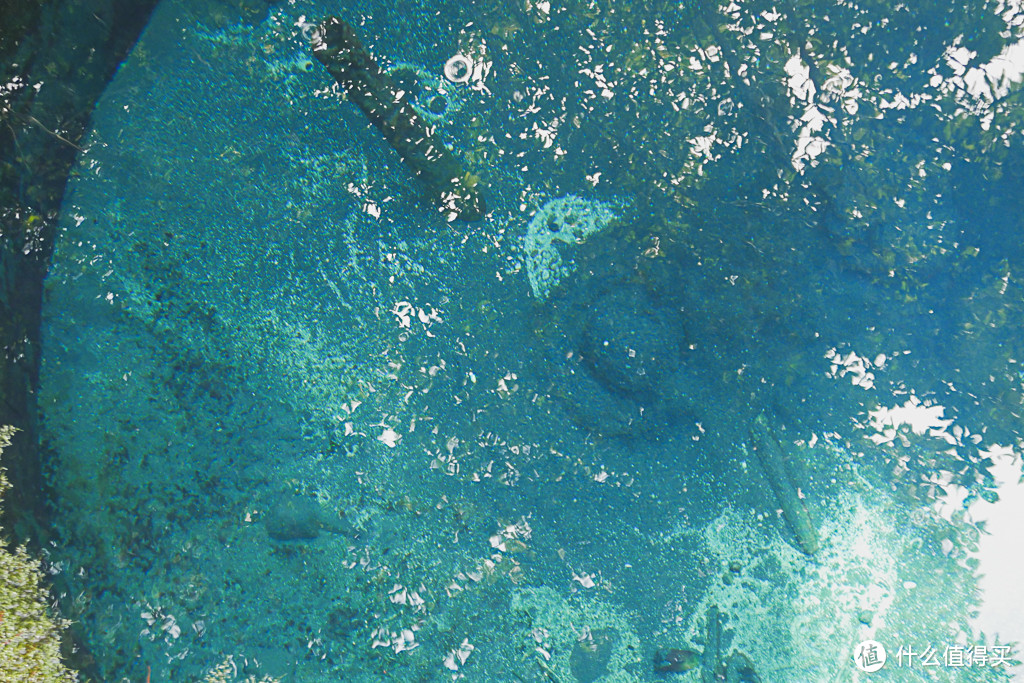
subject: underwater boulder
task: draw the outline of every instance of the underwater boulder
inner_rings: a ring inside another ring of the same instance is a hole
[[[579,426],[605,436],[624,436],[632,433],[642,417],[639,404],[611,392],[594,379],[575,354],[554,372],[558,382],[552,393],[563,406],[571,419]]]
[[[607,229],[618,218],[617,207],[614,203],[568,195],[547,201],[536,213],[528,225],[524,241],[527,275],[533,296],[539,301],[547,300],[553,291],[576,267],[573,256],[590,237]]]
[[[613,291],[596,301],[589,314],[579,345],[580,354],[594,378],[610,391],[641,401],[647,398],[670,394],[673,388],[668,385],[683,357],[683,333],[681,317],[677,312],[653,301],[641,290],[634,288]]]

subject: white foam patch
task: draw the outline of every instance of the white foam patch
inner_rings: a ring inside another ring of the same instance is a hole
[[[703,640],[707,607],[714,605],[727,617],[726,628],[735,632],[731,647],[750,657],[763,681],[852,680],[855,671],[851,657],[855,643],[873,637],[893,602],[899,577],[898,558],[907,542],[878,511],[879,505],[868,506],[857,493],[846,492],[839,497],[825,524],[818,529],[824,545],[812,559],[783,541],[775,527],[761,522],[753,512],[741,514],[729,508],[705,529],[706,548],[722,566],[738,561],[743,569],[728,585],[720,580],[714,583],[691,618],[686,635],[693,643]],[[863,625],[858,618],[864,609],[872,613],[871,626]]]

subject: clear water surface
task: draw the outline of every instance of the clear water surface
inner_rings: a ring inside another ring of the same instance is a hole
[[[42,404],[65,545],[52,556],[70,586],[64,607],[78,623],[107,681],[141,682],[275,678],[285,681],[751,681],[967,681],[1010,681],[1015,642],[1024,636],[1016,483],[1020,477],[1024,288],[1021,8],[1017,2],[706,3],[551,1],[330,4],[312,0],[243,5],[195,0],[165,0],[97,108],[87,149],[69,186],[46,302]],[[484,188],[491,214],[481,223],[446,222],[395,153],[312,57],[308,40],[315,23],[330,13],[345,17]],[[887,649],[885,669],[866,675],[864,640]]]

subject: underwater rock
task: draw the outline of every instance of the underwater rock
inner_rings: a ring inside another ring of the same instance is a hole
[[[439,205],[447,220],[475,221],[484,218],[487,208],[476,177],[464,170],[461,164],[428,125],[424,118],[411,103],[410,98],[378,64],[362,44],[351,25],[336,17],[327,17],[314,32],[312,39],[312,52],[400,156],[404,162],[423,183],[431,199]]]
[[[265,524],[268,534],[272,539],[281,541],[304,540],[311,540],[318,536],[321,528],[319,507],[309,499],[299,496],[288,496],[271,507],[265,519]]]
[[[617,216],[611,203],[594,200],[586,200],[571,194],[564,197],[547,201],[534,216],[529,225],[524,240],[524,246],[527,259],[527,274],[533,296],[540,301],[546,300],[551,292],[572,269],[568,259],[564,260],[556,243],[573,246],[583,242],[592,235],[606,228]]]
[[[582,286],[574,282],[556,307],[551,308],[557,322],[550,328],[557,334],[550,336],[548,361],[553,382],[552,392],[576,424],[605,436],[624,436],[641,433],[643,425],[671,429],[696,413],[708,383],[701,370],[688,361],[683,316],[678,306],[654,299],[645,287],[631,283],[609,284],[601,292],[586,292],[584,297],[572,299]]]
[[[761,683],[761,679],[757,675],[752,663],[746,655],[737,651],[732,653],[726,665],[725,678],[726,683]]]
[[[786,519],[797,539],[800,549],[808,555],[812,555],[819,549],[819,542],[816,530],[786,468],[785,457],[781,447],[771,431],[764,413],[759,413],[755,419],[751,431],[754,438],[754,450],[772,488],[778,499]]]
[[[268,535],[274,540],[281,541],[311,540],[317,538],[321,530],[337,533],[346,533],[349,529],[342,519],[329,519],[323,512],[318,504],[306,497],[300,495],[288,494],[270,508],[265,518],[265,524]]]
[[[623,436],[631,433],[642,416],[639,405],[633,401],[608,391],[592,375],[577,353],[566,360],[553,360],[553,375],[557,383],[552,392],[574,422],[581,427],[606,436]]]
[[[593,683],[609,673],[608,667],[619,637],[617,631],[612,628],[597,629],[589,633],[590,637],[577,642],[570,655],[570,667],[574,677],[578,683]]]
[[[339,641],[349,641],[355,633],[366,624],[363,614],[353,606],[346,604],[336,604],[328,613],[324,631],[331,637]]]
[[[670,310],[656,304],[640,290],[631,288],[616,290],[598,300],[591,309],[581,339],[579,350],[585,363],[595,378],[609,390],[640,400],[652,395],[669,393],[670,388],[665,386],[680,364],[682,356],[682,321]]]
[[[654,657],[654,671],[657,673],[680,673],[696,668],[700,662],[700,653],[692,650],[671,648],[669,649],[656,651]]]

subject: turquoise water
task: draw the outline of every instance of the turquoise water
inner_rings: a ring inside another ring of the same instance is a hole
[[[979,577],[1013,570],[1013,559],[984,564],[985,525],[1020,475],[1022,376],[1020,61],[1016,46],[1024,15],[1013,6],[764,5],[420,4],[396,8],[297,2],[232,9],[224,4],[165,0],[97,108],[89,143],[69,187],[47,293],[42,405],[64,545],[52,557],[68,586],[63,608],[78,622],[105,681],[200,681],[219,665],[223,680],[272,677],[287,681],[568,681],[753,680],[728,658],[742,652],[761,681],[1008,681],[1021,626],[977,616],[984,603],[1024,607],[1020,587],[985,589]],[[449,223],[373,127],[310,54],[313,25],[331,13],[345,17],[485,189],[487,220]],[[861,673],[853,656],[870,639],[889,651],[883,671]],[[656,672],[674,649],[700,653],[689,672]],[[712,607],[723,617],[718,666],[714,657]],[[941,666],[906,655],[934,649]]]

